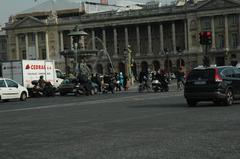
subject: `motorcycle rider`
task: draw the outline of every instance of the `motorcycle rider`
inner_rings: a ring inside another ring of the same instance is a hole
[[[149,89],[150,87],[148,84],[148,72],[146,71],[141,71],[139,75],[139,80],[140,86],[141,84],[144,88]]]
[[[158,79],[162,86],[163,90],[168,91],[168,85],[167,78],[165,74],[164,70],[161,69],[160,72],[159,70],[156,76],[157,80]]]
[[[41,75],[38,81],[38,85],[41,90],[44,90],[45,84],[46,86],[46,81],[44,80],[44,76]]]

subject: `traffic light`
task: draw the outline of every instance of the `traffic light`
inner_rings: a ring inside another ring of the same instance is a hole
[[[200,32],[199,34],[200,44],[205,45],[211,45],[212,43],[212,32],[208,31],[204,31],[206,32]]]
[[[204,32],[200,32],[199,35],[200,44],[204,45],[205,43]]]
[[[206,45],[211,45],[212,43],[212,32],[208,32],[210,31],[206,32]]]

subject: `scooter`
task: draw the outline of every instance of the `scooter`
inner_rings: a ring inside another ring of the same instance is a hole
[[[168,83],[166,79],[162,79],[161,81],[157,80],[153,80],[152,83],[152,88],[154,92],[158,92],[159,91],[164,92],[168,92],[169,90],[169,88]]]

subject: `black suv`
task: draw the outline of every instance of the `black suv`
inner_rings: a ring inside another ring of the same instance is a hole
[[[232,105],[234,99],[238,99],[240,96],[240,71],[238,68],[231,66],[222,66],[220,67],[201,67],[193,69],[188,75],[186,79],[185,87],[184,91],[184,95],[186,99],[189,106],[194,106],[200,101],[212,101],[217,105],[221,104],[226,105]]]

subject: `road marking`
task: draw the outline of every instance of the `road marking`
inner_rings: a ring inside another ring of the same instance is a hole
[[[183,95],[178,93],[176,94],[171,95],[167,94],[161,94],[161,96],[158,95],[160,94],[149,94],[132,96],[116,98],[108,99],[103,99],[91,101],[75,102],[68,103],[64,104],[60,104],[48,105],[49,106],[44,105],[36,107],[24,108],[14,109],[8,110],[4,110],[0,111],[0,113],[16,112],[19,111],[35,110],[46,109],[54,108],[71,107],[78,106],[89,105],[100,104],[109,103],[124,102],[135,101],[152,100],[162,98],[169,98],[174,97],[181,96]]]

